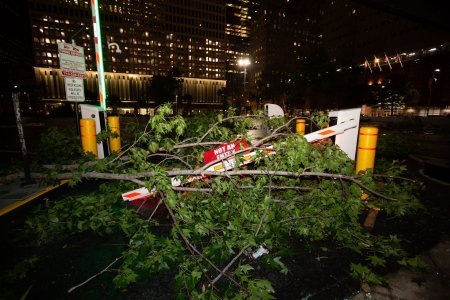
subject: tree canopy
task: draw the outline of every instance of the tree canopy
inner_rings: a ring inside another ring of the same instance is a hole
[[[151,79],[148,86],[148,92],[150,99],[158,105],[169,102],[174,102],[176,97],[175,97],[180,91],[182,85],[182,81],[177,78],[181,76],[181,72],[176,68],[173,68],[168,71],[167,75],[154,75]]]

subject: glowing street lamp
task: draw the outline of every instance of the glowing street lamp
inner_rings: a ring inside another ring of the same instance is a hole
[[[429,94],[427,107],[427,111],[426,114],[428,118],[432,95],[433,85],[437,80],[437,79],[435,76],[435,74],[440,72],[440,68],[439,70],[438,68],[434,70],[431,77],[430,76],[428,85],[429,89]]]
[[[238,61],[238,66],[243,67],[244,67],[244,74],[243,91],[244,96],[246,92],[246,73],[247,65],[248,67],[251,63],[249,58],[240,58]]]

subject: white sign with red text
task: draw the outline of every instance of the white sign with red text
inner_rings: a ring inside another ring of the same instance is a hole
[[[61,72],[64,77],[71,77],[86,78],[86,68],[84,51],[83,47],[78,46],[70,44],[63,42],[58,43],[58,49],[59,57]]]

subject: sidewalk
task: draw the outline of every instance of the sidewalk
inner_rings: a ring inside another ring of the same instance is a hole
[[[422,200],[430,207],[431,212],[435,218],[440,220],[442,227],[438,230],[442,234],[439,242],[429,249],[422,252],[419,256],[429,265],[426,273],[414,272],[405,268],[401,268],[396,272],[383,276],[389,287],[375,286],[370,286],[366,291],[362,291],[350,299],[354,300],[371,299],[378,300],[399,299],[404,300],[427,299],[450,299],[450,233],[448,230],[448,224],[450,224],[450,202],[449,198],[450,192],[450,184],[447,180],[448,173],[444,172],[437,172],[433,168],[433,174],[427,173],[427,167],[431,163],[436,169],[448,171],[449,161],[425,156],[413,156],[411,157],[417,167],[409,171],[416,177],[424,182],[427,188]],[[421,281],[421,285],[418,284],[412,280]],[[445,177],[435,176],[441,174]]]
[[[51,191],[67,183],[68,180],[62,181],[58,184],[48,186],[37,183],[27,184],[23,184],[22,180],[17,180],[5,185],[0,185],[0,217],[30,202],[37,199],[42,196]]]
[[[440,242],[432,248],[419,256],[429,265],[427,274],[414,272],[403,268],[394,273],[388,275],[383,278],[388,282],[389,287],[373,286],[370,291],[361,292],[350,299],[355,300],[370,299],[381,300],[400,299],[404,300],[423,299],[450,299],[450,236],[447,236],[444,240]],[[420,285],[412,281],[416,278],[425,281]]]

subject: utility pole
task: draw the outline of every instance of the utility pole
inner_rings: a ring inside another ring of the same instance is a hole
[[[25,181],[22,185],[27,185],[35,183],[31,180],[31,176],[26,146],[24,134],[21,117],[20,113],[19,96],[19,92],[15,90],[12,93],[12,98],[16,121],[19,137],[20,142],[24,168]],[[15,85],[14,89],[18,88]]]

